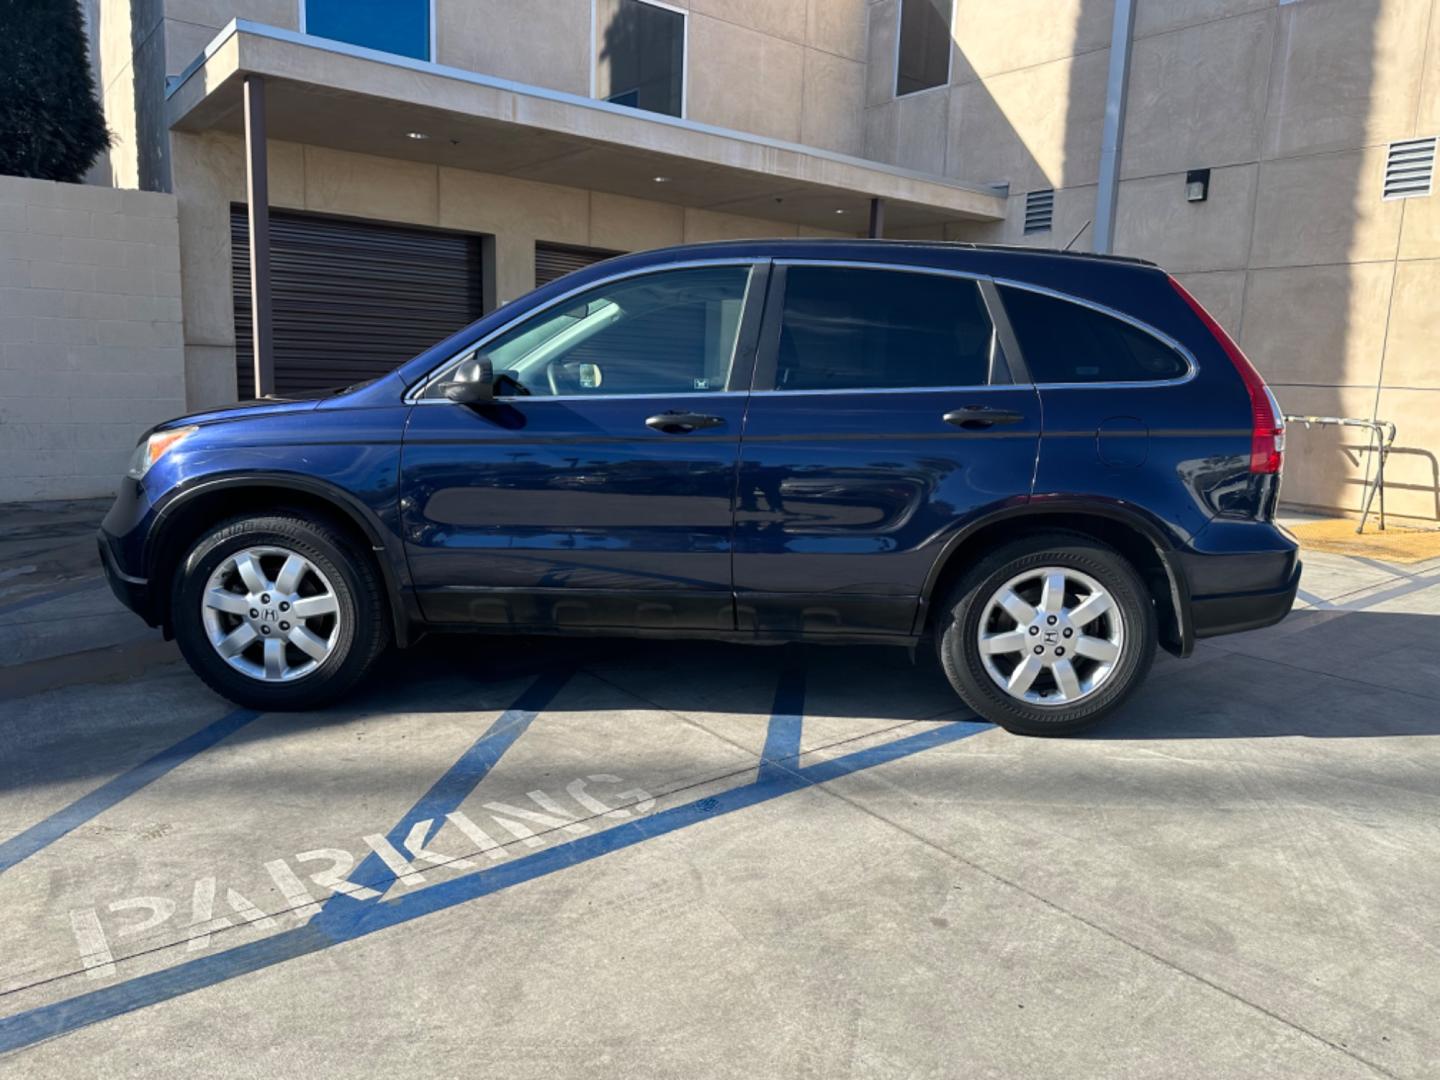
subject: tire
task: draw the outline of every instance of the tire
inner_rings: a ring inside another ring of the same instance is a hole
[[[382,585],[372,560],[339,529],[323,519],[300,512],[279,512],[225,521],[195,542],[175,570],[171,591],[171,622],[179,648],[194,672],[215,691],[241,706],[267,711],[315,708],[338,699],[359,684],[390,639]],[[220,648],[232,650],[243,641],[249,642],[227,661]],[[287,567],[306,565],[287,578]],[[271,591],[251,590],[247,580]]]
[[[963,701],[982,717],[1016,734],[1048,736],[1070,734],[1088,727],[1118,707],[1144,679],[1153,661],[1157,635],[1155,608],[1148,589],[1130,562],[1110,547],[1083,535],[1057,532],[1016,539],[984,559],[958,582],[939,613],[936,642],[944,673]],[[1063,599],[1057,603],[1048,599],[1058,591]],[[1063,581],[1059,591],[1050,583]],[[1009,607],[999,601],[1006,594]]]

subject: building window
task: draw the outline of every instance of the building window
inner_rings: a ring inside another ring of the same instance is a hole
[[[301,29],[304,33],[422,60],[430,60],[432,49],[432,0],[301,0]]]
[[[950,75],[951,35],[953,0],[901,0],[900,8],[895,93],[900,96],[948,84]]]
[[[686,21],[684,12],[647,0],[595,0],[594,15],[595,51],[595,95],[609,102],[676,117],[684,115],[684,76]]]

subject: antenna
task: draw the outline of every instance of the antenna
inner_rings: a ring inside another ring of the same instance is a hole
[[[1080,229],[1061,250],[1068,251],[1084,232],[1092,223],[1092,219],[1085,222]]]

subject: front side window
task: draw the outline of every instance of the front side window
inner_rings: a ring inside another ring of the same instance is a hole
[[[685,32],[685,13],[644,0],[595,0],[596,92],[601,99],[617,104],[677,117],[683,115]]]
[[[526,320],[462,359],[451,377],[466,382],[481,359],[489,359],[498,397],[555,396],[675,395],[722,391],[726,388],[751,269],[747,266],[719,266],[665,271],[600,285]],[[425,397],[444,396],[434,384]]]
[[[777,357],[776,389],[793,391],[808,390],[970,386],[988,382],[993,330],[976,281],[943,275],[877,269],[791,265],[786,270],[785,297]]]
[[[423,60],[431,60],[431,0],[301,0],[305,33]]]
[[[948,84],[950,72],[952,0],[901,0],[895,95],[900,96]]]
[[[1001,297],[1032,380],[1037,383],[1088,383],[1157,381],[1182,377],[1189,372],[1189,364],[1174,348],[1141,329],[1103,312],[1057,297],[1013,287],[1000,286]]]

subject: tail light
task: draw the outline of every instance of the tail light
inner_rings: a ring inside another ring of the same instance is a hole
[[[1229,335],[1185,288],[1172,277],[1169,282],[1184,301],[1189,305],[1224,351],[1242,380],[1250,399],[1252,422],[1250,473],[1277,474],[1282,470],[1285,435],[1285,426],[1277,401],[1258,372]]]

